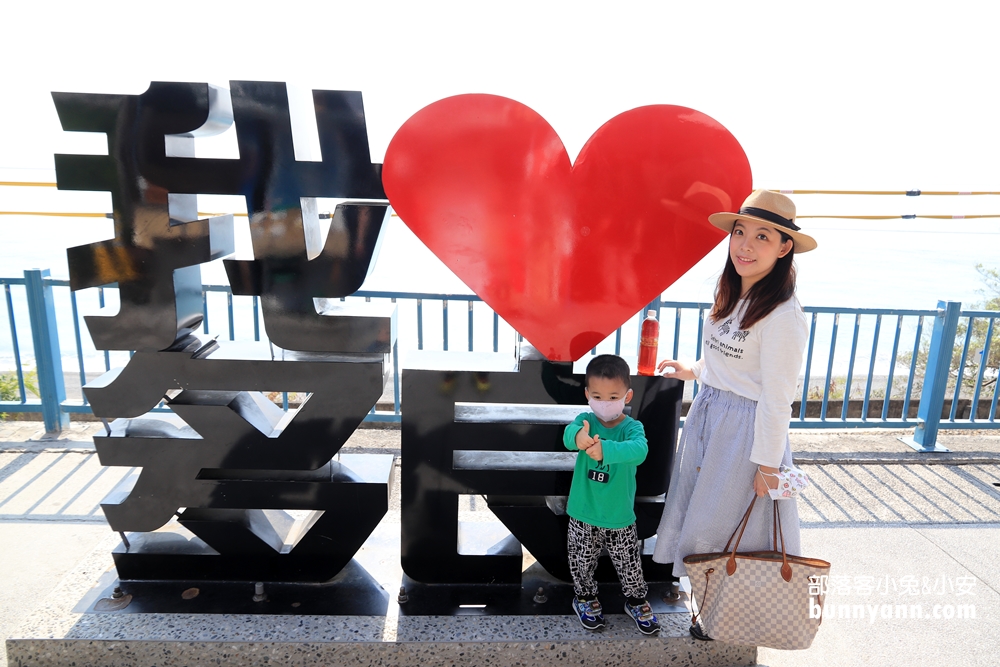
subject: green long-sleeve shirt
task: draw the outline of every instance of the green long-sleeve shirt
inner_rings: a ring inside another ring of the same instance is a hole
[[[571,451],[578,451],[567,508],[569,516],[585,523],[604,528],[623,528],[635,522],[634,501],[636,490],[635,476],[637,466],[643,462],[648,452],[647,442],[642,424],[629,416],[613,428],[605,428],[593,413],[586,412],[578,416],[564,431],[564,446]],[[576,434],[582,428],[584,419],[588,422],[590,435],[599,435],[602,442],[603,462],[594,461],[586,452],[578,450],[575,441]]]

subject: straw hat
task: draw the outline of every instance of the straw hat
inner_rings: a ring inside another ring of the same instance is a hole
[[[710,215],[709,220],[713,225],[731,234],[737,220],[748,220],[762,223],[775,228],[791,237],[794,243],[795,253],[809,252],[817,247],[817,242],[811,237],[801,232],[795,221],[796,209],[792,200],[781,194],[766,190],[755,190],[744,202],[738,213],[722,212]]]

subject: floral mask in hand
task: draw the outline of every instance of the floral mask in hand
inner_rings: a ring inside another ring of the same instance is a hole
[[[771,498],[776,500],[783,499],[794,499],[811,483],[807,475],[800,469],[783,465],[779,467],[779,473],[764,473],[758,469],[758,474],[768,477],[775,477],[779,480],[777,488],[768,491]]]

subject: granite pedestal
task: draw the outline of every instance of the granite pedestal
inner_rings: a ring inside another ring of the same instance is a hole
[[[544,615],[488,615],[487,610],[467,609],[459,616],[402,615],[396,597],[400,581],[398,512],[390,513],[355,558],[355,565],[368,572],[386,592],[386,613],[378,615],[264,614],[217,614],[181,613],[132,613],[128,611],[90,612],[95,592],[103,591],[114,574],[111,553],[119,538],[112,534],[78,565],[6,641],[8,665],[22,667],[79,665],[127,667],[153,665],[164,667],[229,664],[250,665],[446,665],[558,665],[562,664],[734,666],[756,664],[756,648],[694,641],[687,632],[689,617],[686,613],[659,613],[663,630],[658,638],[641,636],[629,618],[608,608],[608,627],[595,634],[583,629],[568,607],[563,615],[546,609]],[[662,590],[650,590],[651,600],[663,595]]]

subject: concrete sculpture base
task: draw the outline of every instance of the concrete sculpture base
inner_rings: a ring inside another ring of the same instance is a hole
[[[689,616],[685,613],[660,613],[663,630],[659,637],[642,637],[624,614],[608,608],[608,627],[596,634],[585,631],[567,607],[565,615],[515,616],[466,614],[459,616],[424,616],[400,614],[395,595],[402,575],[397,566],[399,525],[388,516],[355,559],[391,594],[386,614],[377,616],[149,613],[89,612],[85,601],[102,579],[106,582],[112,564],[110,552],[119,539],[114,534],[97,547],[11,635],[6,644],[9,666],[26,667],[77,665],[136,667],[147,665],[162,667],[229,664],[250,665],[420,665],[424,667],[451,665],[557,665],[562,664],[734,666],[756,664],[756,648],[692,640],[687,631]],[[651,598],[664,592],[652,590]],[[394,541],[396,550],[385,548]]]

